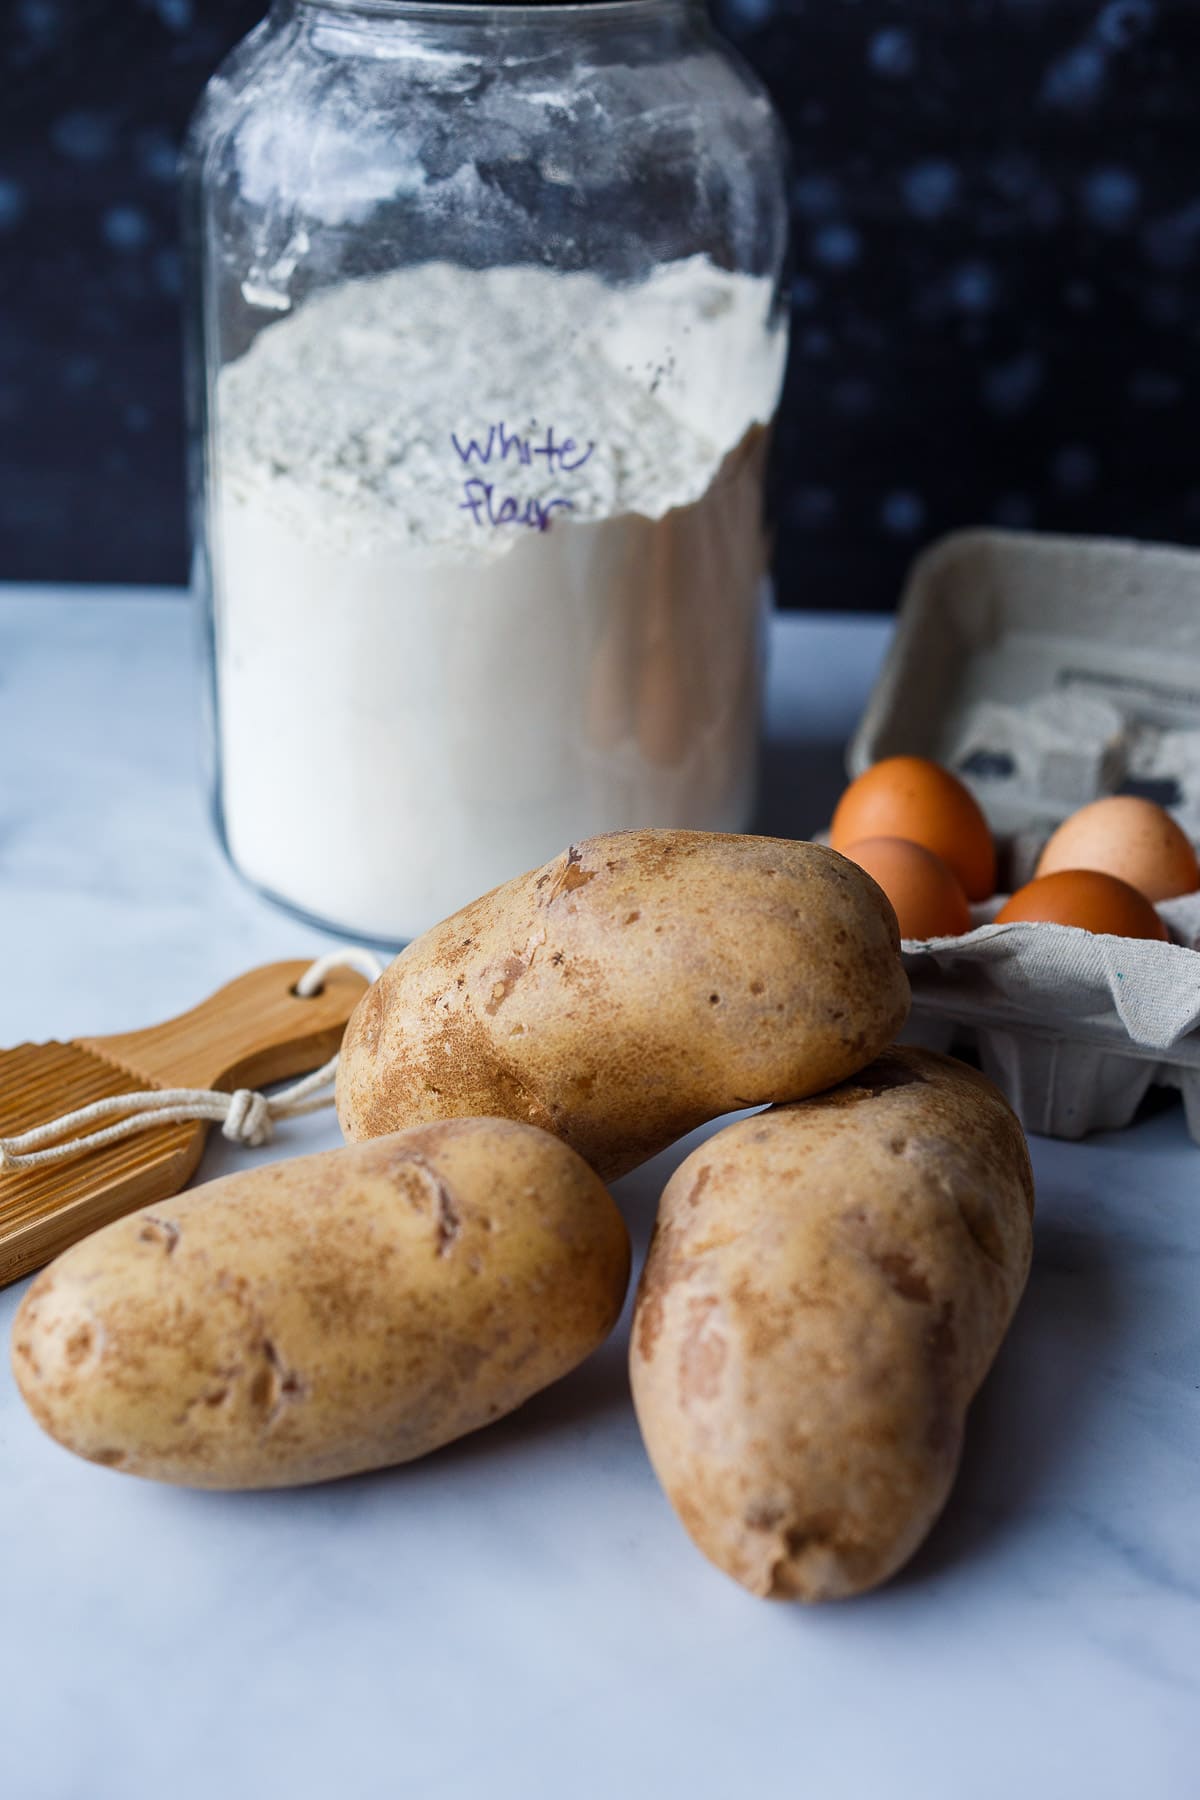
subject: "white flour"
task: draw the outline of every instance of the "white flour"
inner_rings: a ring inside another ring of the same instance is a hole
[[[783,331],[769,329],[770,286],[696,260],[662,267],[634,290],[523,266],[479,272],[433,263],[324,291],[260,334],[244,357],[224,369],[217,386],[212,528],[223,816],[232,857],[251,880],[294,905],[361,935],[406,939],[495,884],[597,831],[647,824],[743,829],[753,797],[762,580],[761,462],[782,373]]]

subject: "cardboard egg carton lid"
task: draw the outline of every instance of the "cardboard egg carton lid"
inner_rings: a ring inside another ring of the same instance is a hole
[[[1200,840],[1200,553],[1165,546],[981,530],[957,533],[938,542],[915,563],[906,586],[891,647],[846,760],[852,777],[887,755],[917,753],[954,770],[975,793],[996,835],[1004,890],[1030,879],[1044,839],[1073,810],[1106,793],[1137,793],[1165,805],[1194,841]],[[1152,1081],[1182,1088],[1192,1136],[1200,1143],[1200,901],[1198,894],[1159,907],[1174,940],[1170,944],[1099,936],[1065,926],[991,923],[1000,899],[973,909],[974,928],[963,937],[904,943],[904,958],[913,988],[916,1031],[971,1041],[1030,1129],[1067,1137],[1126,1124]]]
[[[971,787],[1001,840],[1034,833],[1044,838],[1063,818],[1091,799],[1114,792],[1139,793],[1166,806],[1195,841],[1200,838],[1200,552],[1113,540],[977,530],[945,537],[917,560],[907,581],[891,650],[849,751],[849,772],[855,776],[883,757],[900,753],[921,754],[955,770]]]

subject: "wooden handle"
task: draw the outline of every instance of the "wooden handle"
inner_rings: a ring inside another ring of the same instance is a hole
[[[329,972],[319,993],[303,999],[292,990],[311,962],[305,960],[266,965],[235,979],[192,1010],[162,1024],[130,1033],[75,1040],[81,1047],[117,1063],[146,1084],[165,1087],[220,1088],[257,1087],[298,1076],[320,1066],[337,1051],[349,1016],[368,985],[363,975],[344,967]]]

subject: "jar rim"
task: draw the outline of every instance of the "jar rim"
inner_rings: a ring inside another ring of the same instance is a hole
[[[467,19],[520,17],[525,22],[552,17],[602,16],[606,18],[632,17],[654,12],[685,11],[705,11],[705,0],[296,0],[300,6],[345,13],[399,18],[444,17],[456,16]]]

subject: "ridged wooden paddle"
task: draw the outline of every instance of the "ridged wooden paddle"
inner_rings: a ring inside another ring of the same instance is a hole
[[[227,984],[194,1009],[163,1024],[124,1034],[20,1046],[0,1054],[0,1138],[8,1138],[101,1099],[152,1088],[257,1088],[304,1074],[335,1055],[350,1014],[368,983],[357,971],[342,967],[327,973],[318,992],[304,998],[292,991],[311,963],[289,961],[260,967]],[[103,1148],[31,1169],[0,1172],[0,1287],[33,1271],[86,1234],[122,1214],[180,1191],[193,1172],[204,1149],[207,1121],[159,1126]]]

